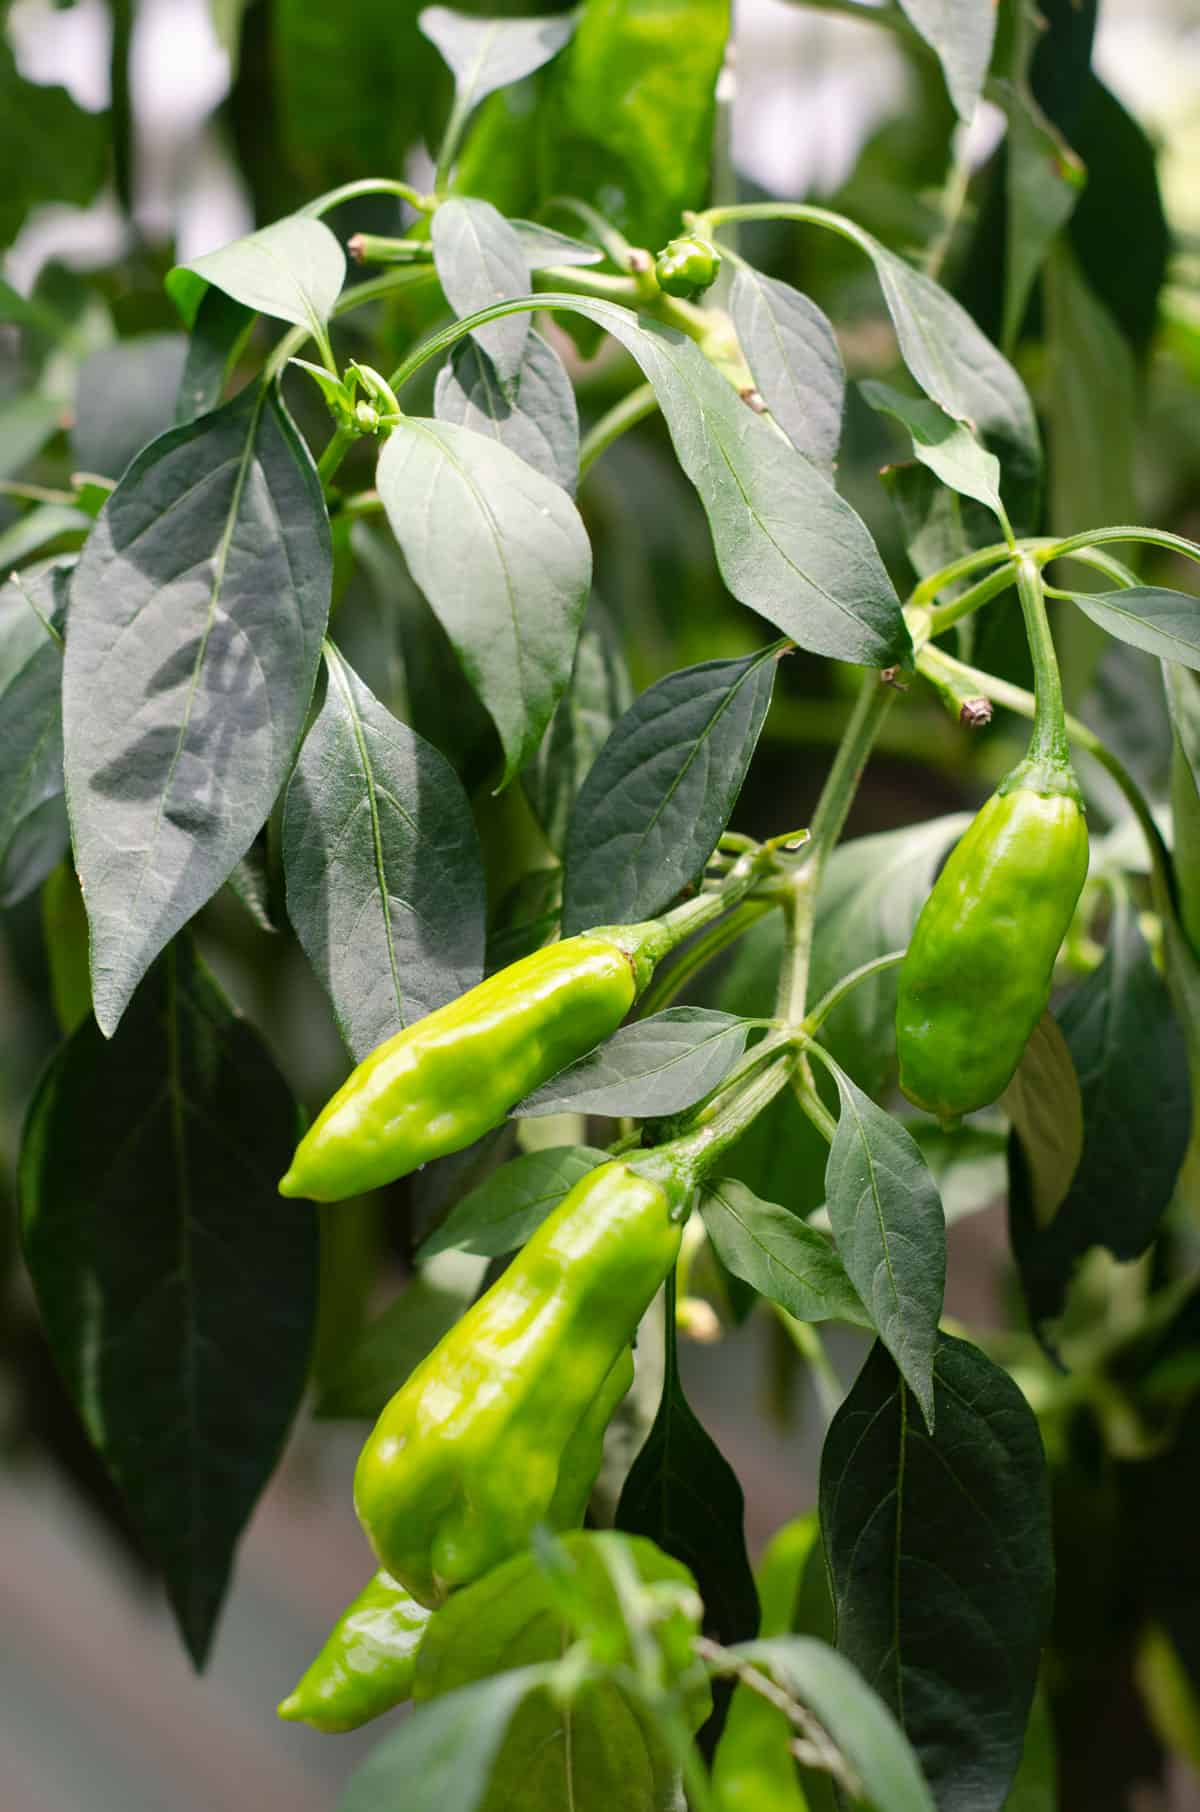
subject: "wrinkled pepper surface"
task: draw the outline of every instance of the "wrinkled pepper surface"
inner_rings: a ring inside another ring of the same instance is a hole
[[[400,1178],[427,1161],[463,1149],[501,1121],[522,1097],[617,1030],[669,942],[660,924],[651,922],[625,927],[601,928],[547,946],[516,962],[384,1042],[357,1066],[304,1136],[279,1187],[281,1194],[334,1202]]]
[[[279,1704],[278,1715],[285,1720],[306,1722],[325,1732],[343,1732],[356,1728],[410,1698],[418,1648],[432,1613],[384,1571],[379,1571],[339,1617],[322,1648],[290,1694]]]
[[[949,857],[921,913],[899,973],[896,1026],[901,1088],[912,1101],[946,1121],[994,1102],[1009,1083],[1048,1000],[1055,962],[1088,872],[1088,837],[1081,803],[1071,769],[1028,760],[1020,764],[985,803]]]
[[[421,1363],[385,1408],[361,1453],[355,1477],[355,1508],[381,1564],[421,1602],[436,1607],[452,1588],[468,1583],[524,1548],[539,1521],[565,1526],[580,1519],[599,1461],[604,1427],[631,1380],[630,1342],[645,1310],[677,1259],[689,1189],[666,1172],[664,1182],[616,1160],[586,1175],[543,1222],[508,1268]]]

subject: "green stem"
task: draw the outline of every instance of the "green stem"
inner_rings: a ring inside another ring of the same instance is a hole
[[[1112,777],[1129,804],[1145,836],[1155,882],[1169,900],[1174,896],[1170,857],[1149,805],[1136,782],[1121,762],[1089,727],[1068,713],[1064,720],[1068,740],[1100,763]],[[918,669],[936,671],[968,682],[996,703],[1028,719],[1036,718],[1037,700],[1027,690],[959,661],[939,648],[927,647],[918,658]]]
[[[431,268],[426,266],[407,266],[390,270],[350,288],[339,297],[332,311],[333,317],[339,317],[357,308],[385,298],[417,280],[427,282],[432,280]],[[295,326],[283,335],[270,354],[264,367],[264,381],[269,383],[278,378],[289,362],[314,335],[307,326]]]
[[[1046,610],[1040,569],[1031,555],[1021,554],[1016,563],[1017,584],[1034,671],[1035,683],[1035,714],[1027,759],[1052,769],[1070,768],[1070,751],[1066,731],[1060,674]]]
[[[437,203],[434,197],[421,194],[410,185],[402,181],[386,178],[366,178],[349,182],[311,201],[297,212],[319,218],[343,202],[372,194],[390,194],[406,201],[418,212],[429,214]]]
[[[660,1010],[673,1000],[692,976],[778,905],[776,900],[756,898],[742,901],[733,911],[683,950],[676,961],[667,970],[659,970],[638,1003],[638,1017],[645,1017]]]
[[[1011,551],[1006,543],[991,545],[960,557],[918,583],[909,597],[909,607],[917,608],[932,605],[941,590],[960,579],[968,577],[983,567],[1002,563],[1003,569],[1011,573]],[[1019,546],[1020,551],[1027,551],[1038,543],[1022,542]]]
[[[930,610],[928,635],[936,636],[983,606],[1015,583],[1016,577],[1015,565],[1006,564],[972,586],[957,599]]]
[[[734,863],[718,886],[687,901],[662,915],[659,921],[667,939],[660,955],[665,955],[705,926],[722,917],[748,893],[762,882],[766,873],[776,865],[778,858],[771,844],[753,846]],[[782,650],[789,645],[782,640],[777,646]]]
[[[748,1081],[718,1099],[704,1125],[648,1152],[647,1159],[661,1158],[677,1176],[681,1171],[692,1186],[697,1186],[729,1147],[735,1143],[758,1116],[787,1085],[791,1075],[792,1059],[789,1053],[750,1076]]]
[[[318,464],[318,476],[323,488],[327,487],[351,447],[359,437],[355,429],[343,423],[338,426],[324,449]]]
[[[637,387],[621,399],[594,424],[581,443],[579,459],[579,474],[581,480],[603,452],[627,431],[652,414],[658,406],[653,387],[648,383]]]
[[[817,1093],[814,1085],[801,1082],[795,1089],[797,1099],[804,1112],[820,1133],[827,1143],[832,1144],[837,1128],[837,1122]],[[812,1049],[820,1053],[821,1047],[814,1045]]]
[[[906,950],[898,949],[869,960],[843,976],[805,1016],[804,1029],[808,1034],[815,1034],[828,1016],[838,1007],[846,996],[864,980],[899,964],[906,954]]]
[[[636,276],[620,276],[584,267],[544,267],[533,274],[534,288],[543,283],[555,291],[608,300],[650,314],[666,324],[676,327],[698,342],[706,339],[714,328],[713,314],[689,302],[668,296],[653,283],[652,276],[641,282]]]
[[[433,256],[432,243],[426,240],[415,240],[383,236],[358,232],[346,243],[354,262],[389,265],[420,263],[429,263]]]
[[[473,108],[473,102],[469,94],[461,96],[457,91],[443,137],[437,159],[434,180],[434,187],[437,194],[442,195],[448,187],[455,159]]]
[[[1168,531],[1139,526],[1123,525],[1088,531],[1062,540],[1048,542],[1039,551],[1037,557],[1039,565],[1045,565],[1050,561],[1095,545],[1116,541],[1137,541],[1167,549],[1200,563],[1200,546]]]

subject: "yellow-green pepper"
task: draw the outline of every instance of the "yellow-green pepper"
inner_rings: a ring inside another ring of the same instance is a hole
[[[896,1026],[901,1088],[912,1101],[946,1121],[994,1102],[1011,1080],[1029,1037],[1048,1002],[1054,966],[1088,872],[1088,836],[1071,769],[1029,761],[1019,764],[979,812],[948,859],[920,915],[899,973]]]
[[[381,1564],[421,1602],[436,1607],[453,1587],[468,1583],[524,1548],[538,1522],[577,1520],[598,1465],[603,1427],[630,1379],[627,1348],[643,1314],[677,1258],[689,1189],[662,1166],[645,1175],[627,1161],[613,1161],[584,1176],[540,1226],[508,1268],[423,1361],[384,1409],[359,1458],[354,1485],[356,1510]]]
[[[291,1693],[278,1706],[278,1716],[289,1721],[304,1721],[325,1732],[344,1732],[358,1727],[410,1697],[418,1649],[432,1613],[384,1571],[379,1571],[340,1616],[323,1646]]]
[[[334,1202],[393,1181],[432,1159],[463,1149],[499,1122],[523,1097],[617,1029],[670,941],[659,924],[650,922],[626,927],[600,928],[537,950],[385,1041],[359,1064],[305,1134],[279,1187],[281,1194]]]

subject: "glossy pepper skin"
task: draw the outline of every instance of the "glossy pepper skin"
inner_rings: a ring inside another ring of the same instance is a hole
[[[682,298],[690,298],[704,291],[716,280],[722,262],[720,253],[715,246],[698,235],[691,234],[672,239],[658,255],[655,264],[655,274],[659,287],[667,294]]]
[[[385,1572],[379,1571],[339,1617],[322,1648],[291,1693],[279,1704],[278,1715],[285,1720],[306,1722],[320,1730],[333,1733],[355,1729],[410,1697],[419,1646],[432,1613]]]
[[[537,950],[385,1041],[358,1065],[305,1134],[279,1187],[282,1194],[331,1203],[400,1178],[427,1161],[462,1149],[498,1123],[523,1096],[617,1030],[666,944],[659,925],[649,924],[591,931]]]
[[[447,1595],[525,1548],[538,1522],[579,1518],[598,1462],[603,1427],[630,1376],[627,1349],[641,1317],[678,1256],[687,1191],[681,1183],[657,1181],[616,1160],[586,1175],[539,1227],[509,1267],[422,1362],[385,1408],[359,1456],[354,1489],[356,1510],[380,1562],[421,1602],[436,1607]]]
[[[1070,772],[1024,763],[1013,772],[980,811],[948,859],[920,915],[899,974],[896,1025],[901,1087],[910,1100],[946,1121],[995,1101],[1011,1080],[1029,1038],[1048,1001],[1054,965],[1088,872],[1088,838],[1081,805]]]

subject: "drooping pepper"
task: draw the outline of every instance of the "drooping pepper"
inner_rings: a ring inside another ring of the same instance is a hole
[[[597,929],[537,950],[385,1041],[358,1065],[305,1134],[279,1187],[282,1194],[335,1202],[394,1180],[430,1160],[464,1148],[494,1126],[530,1091],[616,1030],[671,941],[659,923]]]
[[[711,286],[719,273],[722,261],[720,253],[712,243],[697,234],[689,234],[672,239],[656,257],[655,274],[659,286],[666,294],[687,299],[696,296]]]
[[[361,1453],[355,1476],[355,1507],[379,1560],[418,1600],[431,1606],[525,1547],[538,1521],[578,1521],[599,1462],[603,1429],[630,1379],[629,1343],[642,1316],[678,1256],[689,1187],[663,1166],[648,1175],[624,1161],[613,1161],[584,1176],[540,1226],[505,1272],[423,1361],[385,1408]]]
[[[1088,839],[1081,800],[1069,758],[1058,676],[1037,569],[1024,557],[1018,564],[1018,583],[1035,663],[1037,710],[1028,754],[986,802],[949,857],[919,917],[899,973],[896,1026],[901,1088],[912,1101],[946,1121],[994,1102],[1013,1077],[1029,1037],[1047,1005],[1055,962],[1088,872]]]
[[[305,1722],[330,1734],[352,1730],[410,1698],[418,1648],[432,1613],[384,1571],[378,1571],[337,1620],[323,1646],[291,1693],[278,1705],[278,1715],[285,1720]]]

